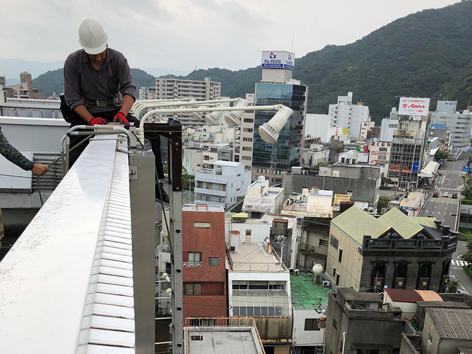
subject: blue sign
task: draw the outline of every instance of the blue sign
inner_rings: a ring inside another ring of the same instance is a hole
[[[470,167],[468,166],[463,166],[463,167],[462,171],[465,172],[470,172]]]
[[[419,168],[419,162],[415,162],[413,163],[412,172],[418,172]]]

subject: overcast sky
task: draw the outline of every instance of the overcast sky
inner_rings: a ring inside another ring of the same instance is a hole
[[[395,1],[377,0],[208,0],[82,0],[78,1],[56,0],[0,0],[0,59],[13,58],[46,62],[63,61],[70,52],[79,49],[77,30],[81,21],[89,16],[102,23],[109,36],[109,46],[124,53],[132,67],[138,67],[156,75],[169,73],[186,74],[196,68],[220,67],[235,70],[260,65],[261,50],[292,50],[292,37],[294,37],[293,48],[297,58],[330,44],[340,45],[350,43],[399,18],[429,8],[439,8],[458,2],[457,0],[399,0]]]

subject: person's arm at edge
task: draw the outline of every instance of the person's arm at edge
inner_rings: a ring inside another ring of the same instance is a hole
[[[28,159],[15,148],[10,144],[0,129],[0,152],[5,158],[11,162],[24,170],[28,171],[32,171],[36,175],[43,175],[49,170],[47,166],[40,164],[35,164]]]

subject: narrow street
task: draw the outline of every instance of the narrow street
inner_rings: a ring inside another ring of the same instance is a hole
[[[443,175],[438,178],[435,188],[431,190],[431,194],[435,191],[439,191],[441,195],[437,198],[429,197],[427,202],[420,215],[423,217],[432,216],[441,221],[446,225],[450,226],[452,230],[456,230],[457,226],[457,222],[459,215],[458,210],[460,194],[464,184],[464,180],[461,176],[462,167],[467,164],[467,159],[463,159],[456,161],[446,161],[440,171]],[[463,254],[467,252],[466,242],[459,242],[456,251],[453,256],[450,273],[454,275],[459,282],[459,290],[466,291],[472,295],[472,281],[462,268],[463,265],[466,265],[462,258]],[[457,193],[459,198],[455,199],[451,198],[453,193]],[[448,197],[442,196],[445,192],[449,193]]]

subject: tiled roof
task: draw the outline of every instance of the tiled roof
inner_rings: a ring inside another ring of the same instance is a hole
[[[466,340],[472,340],[472,309],[462,309],[440,308],[432,308],[427,310],[430,315],[435,326],[441,338]]]

